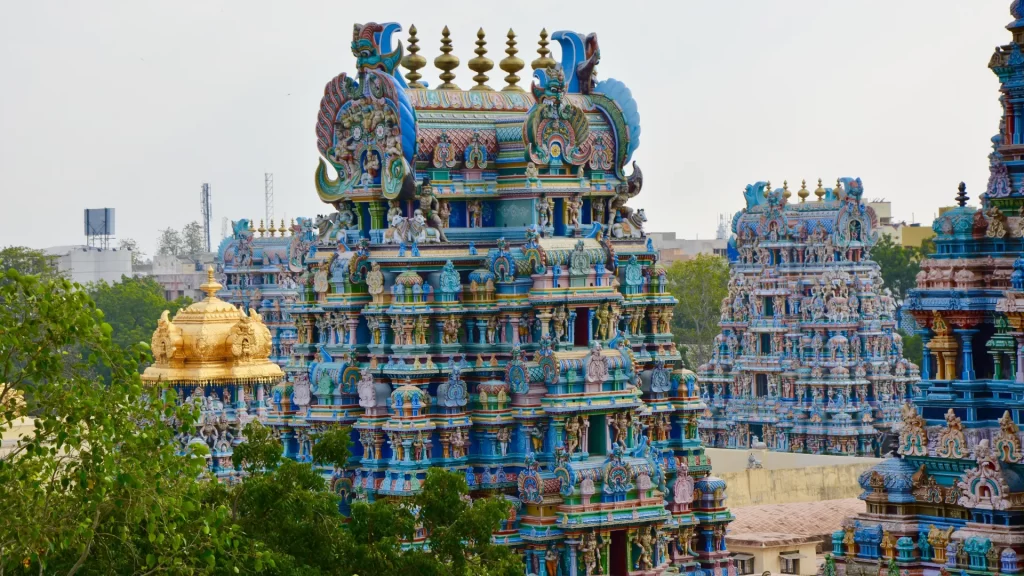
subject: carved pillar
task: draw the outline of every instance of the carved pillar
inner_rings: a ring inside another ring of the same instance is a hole
[[[358,316],[355,314],[349,314],[346,319],[346,323],[348,330],[348,340],[347,344],[352,347],[356,347],[357,339]]]
[[[1016,361],[1016,375],[1015,377],[1016,383],[1024,383],[1024,333],[1014,333],[1017,342]]]
[[[513,346],[520,344],[519,337],[519,318],[517,315],[513,314],[510,318],[512,336],[511,337],[511,342]]]
[[[574,540],[566,540],[566,544],[568,548],[569,564],[569,572],[568,576],[578,576],[578,570],[577,553],[578,541]]]
[[[550,308],[544,308],[537,312],[537,317],[541,322],[541,338],[543,338],[550,335],[549,330],[550,330],[549,325],[552,313]]]
[[[975,372],[973,364],[972,351],[972,338],[979,331],[975,329],[957,329],[953,331],[961,338],[962,366],[961,380],[975,380]],[[953,379],[952,373],[949,379]]]
[[[931,377],[931,354],[928,348],[928,343],[931,339],[931,330],[926,328],[915,330],[915,333],[921,337],[922,345],[922,357],[920,369],[920,374],[921,380],[929,380]]]
[[[370,227],[374,229],[381,229],[386,228],[384,220],[384,216],[386,212],[386,206],[385,201],[381,200],[382,201],[373,201],[368,203],[371,224]]]
[[[479,344],[483,345],[487,345],[486,338],[486,328],[487,322],[485,318],[478,318],[476,321],[477,330],[478,334],[478,340]]]

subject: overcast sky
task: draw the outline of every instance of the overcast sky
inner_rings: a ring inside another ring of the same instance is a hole
[[[418,27],[422,56],[437,57],[441,28],[447,23],[461,64],[455,82],[468,89],[473,73],[466,67],[479,26],[487,32],[491,59],[501,60],[505,33],[511,26],[520,36],[520,58],[533,60],[539,29],[598,32],[602,53],[598,77],[623,80],[638,100],[643,132],[636,158],[645,174],[644,191],[631,204],[647,208],[649,231],[674,231],[685,237],[712,237],[720,213],[731,214],[742,206],[742,187],[760,179],[799,188],[799,180],[834,182],[838,176],[862,176],[867,197],[892,200],[894,218],[930,223],[938,206],[950,204],[962,179],[972,198],[985,189],[989,140],[999,125],[998,80],[986,67],[994,46],[1008,42],[1009,0],[799,0],[518,2],[492,9],[479,2],[392,0],[385,2],[173,1],[0,1],[0,244],[40,247],[83,242],[82,208],[114,207],[118,238],[133,237],[151,255],[158,230],[200,219],[200,183],[213,186],[213,243],[220,239],[222,218],[263,218],[263,172],[274,172],[277,219],[326,212],[312,185],[317,160],[314,127],[323,85],[337,73],[354,70],[349,46],[353,22],[395,21]],[[503,73],[495,67],[490,85],[500,87]],[[430,65],[423,72],[436,85],[438,71]]]

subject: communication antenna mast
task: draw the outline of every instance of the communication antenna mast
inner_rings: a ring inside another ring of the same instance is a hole
[[[265,200],[266,222],[272,224],[274,216],[274,194],[273,173],[265,173]]]
[[[203,226],[205,241],[205,251],[210,253],[211,249],[211,192],[209,183],[203,183],[201,189],[201,211],[203,222]]]

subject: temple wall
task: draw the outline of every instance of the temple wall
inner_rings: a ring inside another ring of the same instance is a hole
[[[717,475],[727,482],[729,489],[729,504],[732,508],[751,505],[817,501],[857,497],[862,492],[857,482],[858,476],[881,460],[873,458],[842,457],[778,452],[768,452],[760,455],[764,468],[746,470],[748,450],[707,449]]]

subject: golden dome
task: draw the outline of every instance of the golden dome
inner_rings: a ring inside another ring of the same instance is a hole
[[[171,321],[167,310],[163,312],[153,335],[151,344],[155,362],[141,376],[146,383],[178,384],[275,383],[283,379],[283,373],[278,365],[270,361],[271,335],[262,318],[253,308],[247,314],[241,309],[214,296],[223,286],[214,280],[213,269],[209,266],[207,282],[199,287],[207,297],[179,311]]]

